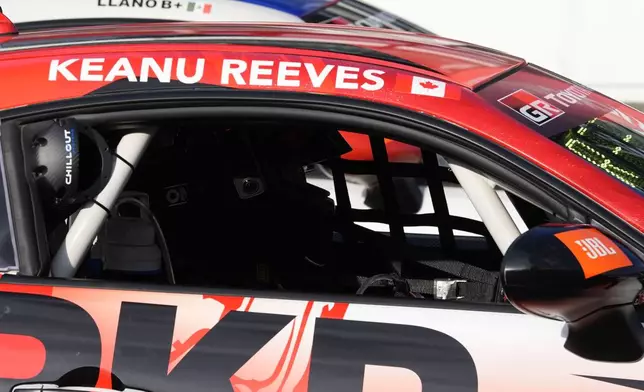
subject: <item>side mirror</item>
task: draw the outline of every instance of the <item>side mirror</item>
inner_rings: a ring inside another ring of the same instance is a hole
[[[644,275],[644,263],[632,252],[592,226],[551,224],[536,227],[524,233],[516,239],[506,252],[501,266],[501,284],[509,301],[522,312],[565,322],[569,331],[564,347],[571,352],[585,359],[608,362],[628,362],[640,360],[644,355],[644,329],[636,313],[634,302],[643,287],[640,280]]]

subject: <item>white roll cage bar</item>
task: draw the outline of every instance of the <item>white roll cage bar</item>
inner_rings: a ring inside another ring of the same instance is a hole
[[[112,209],[127,183],[154,134],[154,129],[126,134],[120,141],[115,152],[120,159],[115,159],[112,174],[107,184],[95,199],[100,205],[92,201],[86,203],[78,213],[70,227],[63,243],[52,260],[51,273],[53,277],[71,278],[75,275],[83,259],[92,245],[108,216],[108,211]]]

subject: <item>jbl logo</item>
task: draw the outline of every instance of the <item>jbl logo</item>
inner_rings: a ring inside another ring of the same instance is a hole
[[[587,238],[575,241],[576,244],[580,246],[582,251],[591,259],[595,259],[609,255],[613,255],[616,254],[616,250],[612,247],[605,245],[599,238],[595,237]]]
[[[555,235],[572,253],[578,262],[583,272],[586,279],[620,268],[633,266],[632,262],[616,243],[599,231],[593,228],[586,228],[582,229],[572,230],[556,234]]]

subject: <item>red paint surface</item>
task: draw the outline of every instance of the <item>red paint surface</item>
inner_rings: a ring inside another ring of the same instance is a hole
[[[0,13],[0,36],[6,35],[9,34],[15,34],[17,31],[15,26],[4,14]],[[0,37],[1,40],[4,37]]]

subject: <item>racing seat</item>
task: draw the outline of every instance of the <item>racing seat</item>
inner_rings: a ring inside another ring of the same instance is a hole
[[[146,194],[131,192],[124,192],[117,201],[110,217],[106,223],[91,251],[91,256],[87,270],[91,277],[109,280],[131,281],[157,283],[174,283],[173,274],[170,258],[163,235],[156,219],[149,209],[149,202]]]

